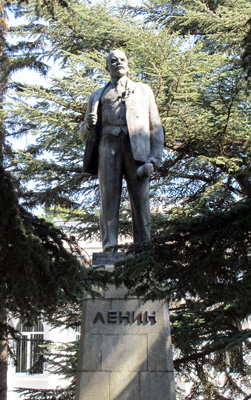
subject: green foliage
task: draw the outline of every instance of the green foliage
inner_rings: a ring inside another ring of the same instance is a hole
[[[104,70],[106,54],[112,48],[122,47],[128,54],[131,78],[150,84],[154,90],[166,134],[165,156],[161,168],[151,179],[151,192],[154,209],[152,242],[128,248],[135,256],[116,268],[114,278],[118,284],[126,284],[129,290],[146,299],[169,299],[171,303],[171,316],[173,340],[176,349],[175,364],[177,372],[194,384],[187,399],[245,399],[250,371],[247,356],[250,346],[250,330],[243,323],[250,315],[250,223],[251,219],[250,98],[247,81],[249,26],[251,7],[249,1],[219,0],[215,1],[193,0],[149,0],[140,8],[133,9],[99,4],[92,5],[78,1],[72,2],[68,8],[59,8],[53,15],[45,8],[41,9],[42,19],[35,23],[36,16],[35,1],[22,8],[22,14],[30,17],[32,23],[13,29],[21,40],[20,48],[25,49],[24,42],[28,32],[37,47],[31,48],[31,56],[43,63],[48,56],[60,63],[63,69],[44,86],[13,84],[16,90],[6,112],[6,130],[10,135],[28,133],[33,142],[14,154],[8,165],[18,182],[18,194],[26,210],[41,204],[46,210],[64,213],[64,219],[79,221],[74,231],[78,239],[98,237],[99,192],[96,180],[82,172],[83,146],[78,138],[77,131],[84,117],[89,95],[110,78]],[[87,286],[105,285],[110,278],[99,271],[85,273],[85,282]],[[130,221],[125,189],[123,192],[121,234],[128,234]],[[59,309],[57,314],[61,318],[68,313],[76,325],[79,311],[70,305]],[[30,223],[23,228],[30,235]],[[221,374],[222,380],[218,380],[217,373]]]
[[[169,299],[171,310],[170,318],[173,344],[175,349],[174,363],[178,376],[193,384],[191,393],[188,399],[197,399],[200,394],[204,398],[218,399],[222,393],[228,398],[244,399],[250,388],[249,384],[250,366],[249,360],[251,329],[243,323],[250,317],[251,305],[249,300],[251,263],[250,258],[251,203],[250,199],[239,203],[227,211],[197,210],[197,216],[188,217],[182,209],[166,218],[166,223],[160,218],[159,234],[152,238],[152,242],[143,246],[135,246],[129,250],[137,255],[123,263],[118,264],[115,271],[117,285],[125,283],[130,292],[148,300]],[[217,373],[222,375],[220,381],[217,377]]]
[[[116,271],[117,284],[125,282],[128,287],[139,296],[143,296],[147,299],[169,298],[173,301],[182,303],[184,299],[190,304],[190,299],[203,299],[205,310],[209,307],[222,302],[231,304],[231,310],[234,310],[240,320],[244,320],[250,314],[250,305],[247,296],[250,285],[250,216],[251,208],[250,199],[239,203],[226,212],[203,210],[191,219],[180,210],[177,214],[166,218],[166,224],[162,219],[158,234],[153,238],[151,243],[139,247],[135,246],[132,250],[137,252],[137,257],[128,260],[125,265],[117,266]],[[218,330],[218,324],[213,327]]]
[[[1,194],[0,201],[0,230],[1,312],[11,312],[23,318],[33,319],[42,313],[51,316],[56,312],[62,313],[62,308],[66,305],[77,308],[80,303],[84,290],[90,290],[93,294],[87,272],[80,262],[81,250],[73,236],[68,236],[50,223],[41,218],[36,217],[33,213],[33,208],[38,206],[38,202],[30,192],[26,195],[29,201],[22,195],[23,187],[29,181],[14,172],[14,154],[4,137],[13,136],[13,131],[19,136],[36,125],[34,120],[29,123],[20,123],[21,127],[19,133],[16,124],[18,120],[9,121],[5,112],[2,112],[3,117],[0,136],[1,142],[0,189]],[[36,37],[25,36],[23,40],[20,33],[19,41],[9,43],[6,35],[7,25],[0,24],[5,27],[2,46],[2,56],[4,60],[2,73],[1,96],[1,101],[11,85],[10,79],[11,73],[25,67],[37,70],[41,74],[45,75],[49,68],[44,61],[45,53],[45,43]],[[47,16],[53,19],[55,15],[54,10],[58,12],[63,8],[70,5],[70,1],[66,2],[58,1],[23,1],[3,2],[1,9],[2,16],[6,17],[6,9],[14,11],[19,15],[28,12],[33,16],[33,27],[40,16],[38,7],[42,7]],[[30,156],[25,156],[26,161],[31,160]],[[19,86],[17,90],[23,90]]]
[[[249,29],[244,39],[243,43],[244,47],[244,51],[242,55],[243,66],[244,68],[247,72],[248,77],[250,78],[251,72],[251,19],[249,19],[247,23],[247,25],[249,28]]]
[[[71,380],[71,382],[68,386],[63,388],[59,387],[53,390],[51,389],[24,389],[20,388],[17,390],[22,396],[25,400],[39,399],[54,400],[65,400],[74,399],[75,384],[75,380],[77,365],[77,357],[79,346],[79,342],[72,342],[74,343],[58,344],[47,344],[45,350],[43,354],[47,363],[50,373],[62,375],[69,380]]]
[[[22,13],[22,7],[29,5],[33,8],[35,13],[37,17],[41,17],[41,16],[45,10],[53,17],[55,16],[56,12],[62,8],[66,8],[67,10],[70,6],[72,0],[19,0],[6,0],[6,6],[10,8],[11,11],[16,13],[17,16],[21,11]]]
[[[52,389],[21,389],[21,388],[16,391],[21,394],[24,400],[32,400],[36,399],[47,400],[69,400],[74,399],[74,394],[75,392],[74,387],[69,386],[71,387]]]
[[[6,310],[18,316],[27,318],[31,320],[44,313],[49,315],[56,311],[58,307],[67,302],[77,304],[81,298],[85,285],[86,272],[77,259],[80,255],[80,250],[73,237],[68,237],[50,223],[31,214],[18,204],[11,180],[9,175],[2,168],[0,177],[1,187],[0,216],[1,220],[0,241],[0,257],[1,285],[0,296],[1,310]]]

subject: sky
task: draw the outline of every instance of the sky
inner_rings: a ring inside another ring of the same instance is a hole
[[[51,58],[47,63],[51,68],[46,78],[41,75],[37,72],[28,68],[25,68],[19,71],[12,74],[11,77],[13,81],[22,83],[33,84],[48,86],[50,79],[53,75],[59,76],[59,75],[63,76],[63,72],[60,68],[59,63],[55,63]],[[17,26],[23,24],[27,24],[27,20],[23,17],[19,18],[15,18],[14,14],[8,11],[8,26]],[[126,1],[118,0],[108,0],[107,3],[116,5],[121,4],[126,4],[132,6],[136,6],[142,4],[143,0],[130,0]],[[14,147],[19,149],[25,147],[32,141],[31,137],[24,137],[20,139],[14,143]],[[9,36],[8,40],[14,43],[17,41],[14,37]],[[94,0],[92,4],[99,1]],[[100,0],[99,3],[103,3]],[[32,105],[32,99],[31,102]]]
[[[53,74],[60,75],[60,69],[59,64],[52,62],[54,61],[49,59],[48,64],[51,68],[50,72],[47,79],[46,79],[38,73],[30,69],[26,68],[21,71],[17,72],[12,75],[12,79],[21,83],[28,83],[33,84],[46,85],[46,83],[50,78]],[[119,0],[108,0],[107,3],[111,5],[126,4],[129,6],[138,6],[143,3],[143,0],[125,0],[127,1]],[[8,26],[17,26],[21,24],[26,24],[27,20],[23,17],[19,18],[15,18],[14,14],[8,11]],[[94,0],[90,2],[93,4],[96,3],[101,3],[103,2]],[[15,40],[10,38],[9,40]]]

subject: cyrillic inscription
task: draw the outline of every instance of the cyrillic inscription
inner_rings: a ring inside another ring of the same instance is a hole
[[[117,321],[117,311],[112,310],[108,310],[107,315],[107,322],[110,323],[116,323]]]
[[[102,323],[105,323],[105,320],[102,312],[100,311],[98,312],[97,313],[94,319],[93,323],[95,323],[99,320],[101,320]]]
[[[122,323],[123,321],[123,320],[128,322],[129,324],[130,322],[130,313],[128,310],[124,315],[120,310],[119,312],[119,322]]]
[[[155,310],[150,314],[149,315],[148,311],[142,312],[128,311],[124,312],[115,310],[109,310],[108,309],[106,319],[104,315],[101,311],[97,312],[94,318],[93,323],[98,323],[96,322],[101,321],[103,323],[121,323],[132,324],[136,322],[138,325],[150,323],[152,325],[156,323],[157,323],[156,314]]]

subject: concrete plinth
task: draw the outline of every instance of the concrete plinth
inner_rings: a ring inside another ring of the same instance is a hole
[[[83,306],[82,328],[77,376],[76,400],[175,400],[175,393],[172,354],[168,307],[165,302],[151,302],[143,303],[136,298],[123,299],[126,293],[125,289],[111,287],[104,294],[104,298],[100,300],[85,299]]]

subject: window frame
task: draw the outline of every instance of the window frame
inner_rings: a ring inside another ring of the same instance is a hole
[[[44,336],[44,327],[41,321],[37,321],[37,323],[33,325],[29,325],[26,321],[19,321],[16,328],[21,334],[21,338],[16,340],[16,357],[15,374],[43,375],[45,368],[43,357],[43,348],[39,349],[40,345],[45,343]]]

